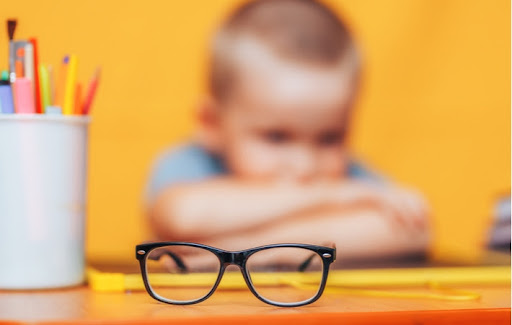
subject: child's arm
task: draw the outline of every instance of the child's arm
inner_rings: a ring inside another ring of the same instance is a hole
[[[372,186],[358,182],[348,181],[335,184],[322,184],[303,186],[298,185],[250,184],[224,178],[220,179],[171,187],[161,192],[150,208],[150,218],[153,229],[159,237],[177,240],[190,240],[221,235],[229,235],[262,227],[284,220],[295,222],[300,218],[330,211],[334,211],[341,216],[350,211],[365,209],[373,210],[390,221],[400,223],[406,227],[413,228],[423,227],[425,213],[421,201],[407,191],[395,189],[388,186]]]
[[[425,252],[429,246],[430,236],[427,228],[402,228],[395,225],[375,211],[369,210],[347,212],[343,216],[333,213],[323,213],[310,218],[298,220],[291,222],[280,222],[267,227],[248,232],[208,239],[206,243],[216,247],[235,250],[258,246],[273,243],[285,242],[308,243],[322,245],[336,244],[337,250],[337,260],[342,261],[373,258],[381,258]]]

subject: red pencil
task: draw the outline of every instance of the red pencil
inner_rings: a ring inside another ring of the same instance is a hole
[[[82,110],[82,115],[86,115],[90,113],[92,103],[95,96],[95,95],[99,81],[101,69],[98,67],[96,70],[94,75],[90,82],[88,90],[85,99]]]
[[[28,42],[32,43],[33,48],[34,76],[34,81],[35,99],[36,113],[40,114],[44,113],[42,107],[42,101],[41,96],[40,89],[39,70],[38,59],[37,40],[34,38],[30,38]]]

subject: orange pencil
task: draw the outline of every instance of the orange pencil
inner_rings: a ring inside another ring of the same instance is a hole
[[[54,91],[55,91],[55,93],[54,106],[58,106],[62,108],[63,108],[65,91],[66,80],[67,72],[67,68],[69,60],[69,56],[65,56],[63,60],[59,70],[59,73],[56,87]]]
[[[81,83],[77,83],[76,85],[75,96],[75,101],[74,105],[73,114],[77,115],[81,115],[82,113],[82,103],[83,99],[82,92],[82,87]]]

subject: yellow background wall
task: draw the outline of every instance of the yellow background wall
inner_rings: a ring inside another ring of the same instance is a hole
[[[431,203],[435,233],[434,253],[438,258],[474,257],[474,249],[483,241],[495,197],[510,191],[510,2],[505,0],[342,0],[329,0],[330,4],[342,13],[351,26],[364,52],[365,82],[358,105],[352,140],[354,150],[372,165],[396,180],[420,188]],[[167,0],[135,1],[17,0],[0,2],[0,21],[16,16],[19,21],[17,38],[36,36],[39,42],[40,62],[56,64],[65,53],[76,53],[79,57],[79,78],[86,83],[97,64],[103,67],[103,76],[94,107],[90,136],[89,191],[87,252],[91,260],[133,260],[133,246],[145,238],[141,194],[152,160],[158,152],[167,146],[184,140],[193,132],[194,105],[202,93],[206,44],[213,27],[238,1],[189,1]],[[7,68],[7,32],[0,34],[0,68]]]

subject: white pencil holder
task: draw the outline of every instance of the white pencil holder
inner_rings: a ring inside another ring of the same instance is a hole
[[[71,286],[83,283],[85,270],[85,256],[84,247],[88,133],[89,117],[34,114],[0,114],[0,289],[41,289]]]

